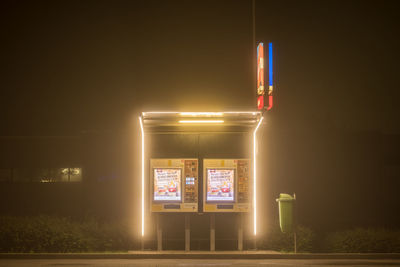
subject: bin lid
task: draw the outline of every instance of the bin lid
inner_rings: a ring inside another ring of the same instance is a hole
[[[278,199],[276,199],[277,202],[282,201],[294,201],[295,199],[295,197],[290,195],[291,194],[282,193],[280,194]]]

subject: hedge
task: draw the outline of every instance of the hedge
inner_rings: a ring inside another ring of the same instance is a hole
[[[52,216],[14,217],[0,217],[0,253],[13,252],[56,252],[60,253],[75,252],[127,251],[137,249],[140,240],[129,234],[132,227],[126,222],[102,223],[93,219],[78,221],[67,218]],[[304,252],[364,253],[400,253],[400,230],[396,230],[369,228],[358,228],[350,230],[338,231],[325,234],[317,234],[310,228],[303,226],[297,226],[297,252]],[[282,234],[278,226],[274,225],[267,234],[259,239],[258,249],[286,252],[294,252],[293,234]]]
[[[271,250],[283,252],[294,252],[294,238],[293,233],[282,233],[278,225],[274,225],[267,234],[263,236],[260,242],[259,248],[266,250]],[[315,236],[314,232],[310,228],[302,226],[297,226],[296,228],[297,252],[312,252]]]
[[[81,222],[73,221],[67,218],[48,216],[36,216],[32,217],[0,217],[0,252],[58,252],[62,253],[69,252],[111,251],[119,251],[133,249],[134,243],[132,239],[129,235],[129,230],[127,224],[115,223],[99,223],[94,220],[88,220]]]
[[[363,228],[356,228],[351,230],[339,231],[327,234],[324,244],[325,244],[325,250],[329,252],[344,253],[400,253],[400,231],[398,230]]]

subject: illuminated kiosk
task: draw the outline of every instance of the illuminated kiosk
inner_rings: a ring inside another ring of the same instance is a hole
[[[195,216],[209,217],[209,230],[210,250],[215,251],[215,214],[233,214],[238,222],[237,237],[237,250],[243,250],[243,222],[244,216],[251,224],[250,232],[255,235],[257,226],[256,182],[257,184],[256,161],[257,131],[263,120],[262,111],[247,111],[243,112],[143,112],[139,118],[141,129],[142,148],[141,153],[141,225],[142,249],[144,249],[144,239],[156,240],[157,250],[162,250],[163,240],[162,220],[168,216],[173,216],[177,228],[184,213],[184,230],[185,250],[189,252],[191,240],[191,227],[190,218],[198,218]]]

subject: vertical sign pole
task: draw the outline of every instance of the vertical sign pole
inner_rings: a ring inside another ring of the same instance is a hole
[[[238,237],[238,249],[239,251],[243,251],[243,213],[239,213],[239,220]]]
[[[293,223],[294,243],[294,253],[297,253],[297,215],[296,202],[294,202],[293,205],[293,221],[294,225]],[[294,192],[293,197],[295,201],[296,199],[296,195]]]
[[[255,10],[256,12],[255,0],[252,0],[252,45],[253,51],[252,49],[253,65],[253,74],[252,85],[251,87],[252,89],[255,84],[257,89],[257,76],[256,71],[257,73],[256,64],[257,59],[256,50],[256,40],[255,36],[256,30],[255,22],[256,24]]]
[[[210,216],[210,251],[215,251],[215,213],[211,213]]]
[[[190,214],[186,213],[185,214],[185,251],[190,251],[190,218]]]
[[[157,250],[160,251],[162,250],[162,229],[160,219],[160,215],[161,214],[157,213],[156,219],[157,223],[156,221],[157,227]]]

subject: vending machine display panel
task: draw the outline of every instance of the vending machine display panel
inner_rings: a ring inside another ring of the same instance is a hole
[[[235,194],[236,193],[235,186],[235,169],[223,169],[213,168],[211,169],[207,169],[207,189],[206,202],[235,202]]]
[[[153,200],[156,201],[179,202],[181,202],[182,198],[181,190],[182,170],[178,168],[154,168],[154,189]]]

